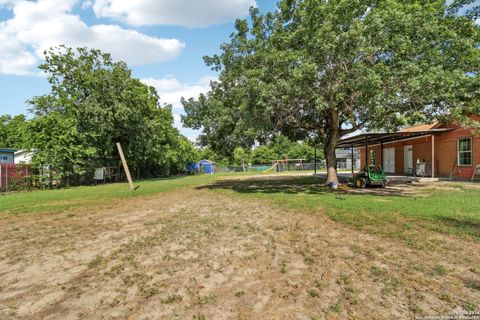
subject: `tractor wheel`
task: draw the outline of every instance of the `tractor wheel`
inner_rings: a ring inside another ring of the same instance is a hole
[[[355,186],[358,188],[363,189],[366,187],[366,183],[367,184],[365,179],[363,178],[357,178],[355,181]]]

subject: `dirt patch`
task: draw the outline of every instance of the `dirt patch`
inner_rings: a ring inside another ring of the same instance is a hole
[[[449,312],[476,309],[480,300],[479,243],[466,241],[433,234],[431,240],[443,243],[434,250],[415,250],[393,240],[351,229],[331,221],[320,212],[304,211],[280,208],[265,201],[258,201],[209,190],[187,189],[163,194],[145,199],[132,199],[110,209],[91,209],[51,215],[25,215],[0,222],[0,319],[90,319],[95,318],[126,319],[323,319],[348,318],[373,319],[412,318],[416,315],[443,315]]]

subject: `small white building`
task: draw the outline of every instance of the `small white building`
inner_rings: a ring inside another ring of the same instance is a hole
[[[13,164],[14,162],[14,154],[16,150],[15,149],[1,148],[0,149],[0,163],[7,164]]]
[[[18,150],[20,151],[16,151],[14,157],[14,163],[17,164],[30,164],[32,160],[33,154],[34,156],[34,151],[30,150]]]

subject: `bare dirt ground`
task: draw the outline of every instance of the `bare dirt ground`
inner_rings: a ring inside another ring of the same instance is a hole
[[[121,201],[110,209],[92,209],[49,215],[25,215],[0,221],[0,319],[348,319],[411,319],[418,315],[444,315],[452,311],[473,310],[480,301],[480,243],[432,234],[431,241],[436,243],[435,250],[415,250],[393,240],[351,229],[328,219],[321,211],[316,212],[286,209],[272,203],[238,196],[231,191],[217,192],[190,188],[147,198]]]

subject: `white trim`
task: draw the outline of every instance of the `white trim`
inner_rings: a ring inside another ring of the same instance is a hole
[[[474,154],[473,153],[473,138],[471,137],[459,137],[461,138],[457,138],[457,165],[460,167],[472,167],[473,165],[473,158]],[[471,152],[471,163],[468,165],[460,164],[460,155],[459,144],[460,140],[466,140],[469,139],[471,148],[470,151],[463,151],[463,153]]]
[[[383,146],[396,143],[405,141],[414,140],[426,137],[430,137],[433,135],[431,134],[425,134],[427,135],[410,138],[407,138],[393,141],[389,142],[385,142],[384,141]],[[368,145],[369,149],[371,147],[380,146],[383,144],[379,143],[378,144]],[[363,146],[359,147],[356,148],[360,149],[364,149],[365,147],[366,146]]]

